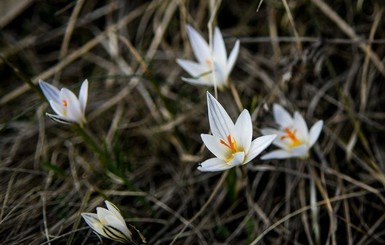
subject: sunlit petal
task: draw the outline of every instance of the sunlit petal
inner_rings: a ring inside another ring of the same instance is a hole
[[[81,108],[82,111],[85,112],[87,102],[88,98],[88,79],[84,80],[81,86],[79,94],[79,101]]]
[[[233,68],[238,57],[239,52],[240,44],[239,40],[237,40],[232,50],[228,59],[227,66],[227,71],[226,76],[228,76],[231,72]]]
[[[103,226],[99,220],[97,215],[93,213],[82,213],[81,215],[88,225],[92,229],[101,235],[105,237],[108,237],[103,230]]]
[[[245,153],[243,152],[238,152],[234,154],[233,157],[227,164],[233,167],[240,165],[245,163]]]
[[[247,110],[243,110],[239,117],[238,118],[235,124],[233,135],[236,140],[238,147],[243,148],[244,152],[248,152],[251,144],[252,136],[253,133],[252,124],[251,118],[249,113]]]
[[[261,157],[262,160],[277,159],[283,159],[292,157],[292,153],[288,151],[284,150],[274,150],[262,156]]]
[[[106,215],[105,218],[107,222],[107,225],[113,227],[118,231],[124,235],[123,237],[118,235],[117,237],[122,238],[126,240],[130,240],[132,236],[132,234],[128,229],[125,222],[124,221],[122,222],[119,218],[114,215]],[[114,234],[117,234],[115,231]]]
[[[60,104],[61,103],[59,99],[59,90],[55,87],[41,80],[39,80],[39,85],[44,95],[48,101],[52,100],[53,101]]]
[[[227,158],[228,158],[231,153],[232,152],[229,152],[228,148],[222,144],[220,144],[220,140],[219,138],[212,135],[206,134],[201,134],[202,141],[203,141],[206,146],[217,158],[225,160]]]
[[[68,118],[57,115],[54,115],[52,114],[47,113],[45,114],[53,120],[57,122],[65,124],[70,124],[74,122],[68,120]]]
[[[55,112],[55,113],[61,117],[66,118],[66,114],[67,114],[66,110],[60,102],[60,104],[55,102],[54,100],[49,100],[50,105],[51,107]]]
[[[293,157],[304,157],[308,156],[308,149],[309,149],[307,145],[305,144],[298,146],[291,149],[291,153]]]
[[[283,107],[278,104],[274,104],[273,106],[273,110],[274,116],[276,123],[280,125],[282,128],[289,127],[293,124],[293,119],[290,115]]]
[[[75,122],[81,122],[83,117],[83,112],[82,112],[80,103],[78,99],[75,94],[71,91],[65,88],[62,88],[59,94],[61,100],[63,101],[67,101],[67,113],[66,117],[70,118],[68,119]]]
[[[215,27],[213,41],[214,58],[216,63],[218,63],[220,67],[225,68],[226,68],[227,64],[227,54],[223,38],[221,33],[218,27]]]
[[[219,102],[208,92],[207,93],[208,112],[210,128],[214,136],[224,139],[229,135],[234,127],[234,124],[229,116],[225,110]]]
[[[274,135],[267,135],[259,137],[255,139],[251,142],[251,145],[249,151],[246,156],[245,163],[246,163],[252,160],[257,156],[264,150],[273,142],[276,137],[276,135],[272,134]]]
[[[293,123],[295,126],[296,131],[297,129],[297,137],[302,141],[303,141],[307,142],[309,138],[309,134],[307,125],[304,119],[300,113],[296,112],[294,114],[294,119]]]
[[[211,85],[211,84],[210,80],[205,79],[201,78],[200,79],[188,78],[182,77],[182,80],[191,84],[196,85]]]
[[[214,62],[215,79],[215,81],[213,76],[212,75],[212,79],[211,83],[218,87],[222,87],[226,85],[227,85],[227,75],[224,73],[226,72],[223,66],[221,66],[216,62]]]
[[[225,162],[225,161],[218,158],[211,158],[201,163],[199,167],[198,166],[198,170],[205,172],[213,172],[226,170],[232,168],[232,166],[231,166]]]
[[[97,207],[96,209],[97,211],[97,215],[100,222],[104,225],[108,224],[107,223],[106,219],[104,218],[107,216],[111,214],[111,212],[110,211],[106,209],[101,207]]]
[[[207,59],[211,57],[211,53],[208,44],[203,38],[192,26],[188,25],[187,26],[187,31],[190,41],[191,46],[195,56],[201,64],[206,63]]]
[[[118,218],[119,218],[122,223],[126,223],[125,222],[121,214],[119,209],[112,203],[106,200],[105,202],[107,209],[111,212]]]
[[[310,130],[309,137],[309,147],[313,146],[314,144],[317,140],[321,132],[323,126],[323,122],[324,121],[320,120],[314,124]]]
[[[188,60],[181,59],[177,59],[177,61],[176,62],[190,75],[194,78],[197,79],[208,74],[211,74],[212,72],[211,68],[204,66],[201,65],[201,64]]]

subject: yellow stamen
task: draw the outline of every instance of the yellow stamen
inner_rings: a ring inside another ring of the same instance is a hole
[[[67,108],[69,103],[67,99],[63,99],[62,101],[63,107],[64,105],[63,111],[63,115],[66,116],[67,116]]]
[[[286,135],[281,136],[280,139],[281,141],[287,138],[288,138],[293,142],[289,145],[292,147],[296,147],[295,146],[301,145],[301,141],[297,138],[295,134],[296,134],[296,130],[291,130],[288,128],[284,128],[284,130],[286,134]]]
[[[211,59],[207,59],[206,62],[210,68],[212,65],[212,60]]]
[[[236,153],[237,151],[237,145],[235,139],[230,136],[232,135],[228,135],[227,138],[227,142],[222,139],[221,138],[220,143],[224,145],[230,149],[232,153]]]

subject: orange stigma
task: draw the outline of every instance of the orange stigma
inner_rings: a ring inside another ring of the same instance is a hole
[[[237,145],[235,139],[230,136],[232,135],[228,135],[227,138],[227,142],[222,139],[221,138],[220,143],[224,145],[229,148],[232,152],[233,153],[237,152]]]
[[[212,65],[212,60],[211,59],[207,59],[206,62],[209,66],[210,68]]]
[[[295,134],[296,132],[296,130],[293,130],[293,131],[288,128],[284,128],[284,130],[286,134],[286,135],[281,136],[280,139],[281,141],[285,139],[285,138],[289,138],[292,141],[291,146],[293,147],[297,146],[301,144],[301,141],[297,138]]]
[[[64,99],[66,100],[62,100],[63,106],[66,107],[68,106],[68,100]]]

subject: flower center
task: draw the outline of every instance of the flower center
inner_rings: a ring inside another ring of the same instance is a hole
[[[63,99],[62,102],[63,106],[66,107],[68,106],[68,100],[67,99]]]
[[[242,147],[239,148],[235,139],[229,134],[224,141],[224,139],[221,139],[219,143],[227,147],[230,151],[229,151],[227,156],[225,160],[226,163],[230,162],[234,157],[234,153],[235,154],[244,150],[243,149]]]
[[[224,145],[231,150],[232,153],[236,153],[237,151],[237,144],[234,138],[229,134],[227,137],[227,141],[226,141],[222,139],[221,138],[220,143]]]
[[[64,105],[63,112],[64,116],[67,116],[67,108],[69,103],[67,99],[63,99],[62,101],[63,107]]]
[[[208,65],[211,69],[212,65],[212,60],[210,58],[206,59],[207,66]]]
[[[291,142],[290,146],[292,147],[295,147],[299,145],[301,145],[301,141],[296,137],[296,130],[291,130],[288,128],[284,128],[285,134],[280,137],[281,142],[282,141],[287,138],[292,141]]]

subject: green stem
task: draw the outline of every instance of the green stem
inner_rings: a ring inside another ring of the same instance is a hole
[[[82,137],[84,141],[92,150],[98,154],[99,159],[105,167],[111,161],[110,157],[108,157],[106,153],[101,147],[102,144],[98,142],[97,141],[93,135],[87,130],[83,127],[77,124],[73,124],[73,129]]]

